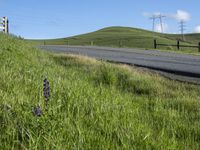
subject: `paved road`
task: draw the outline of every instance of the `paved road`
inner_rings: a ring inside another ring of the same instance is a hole
[[[134,65],[141,67],[147,68],[153,70],[155,70],[168,77],[179,80],[187,81],[195,83],[200,84],[200,56],[196,56],[183,54],[178,54],[171,52],[165,52],[149,50],[140,50],[134,49],[116,48],[99,47],[79,46],[56,46],[51,45],[47,46],[40,46],[40,48],[57,52],[63,52],[77,54],[84,55],[97,58],[97,59],[101,59],[105,60]]]

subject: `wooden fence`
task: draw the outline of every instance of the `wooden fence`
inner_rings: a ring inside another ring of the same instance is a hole
[[[199,53],[200,51],[200,43],[199,41],[198,45],[181,45],[179,40],[177,40],[177,44],[169,44],[157,43],[157,41],[158,40],[154,39],[154,49],[157,49],[157,46],[172,46],[177,47],[178,50],[182,47],[196,48],[198,48]]]

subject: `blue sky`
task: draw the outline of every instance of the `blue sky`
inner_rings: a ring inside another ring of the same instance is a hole
[[[26,38],[55,38],[66,37],[89,32],[97,30],[105,27],[114,26],[124,26],[141,28],[151,30],[152,28],[152,21],[148,18],[155,13],[161,13],[167,16],[164,20],[163,27],[164,25],[165,32],[172,33],[179,33],[178,23],[179,21],[178,17],[182,17],[185,19],[186,31],[184,32],[192,32],[200,30],[200,8],[199,10],[200,0],[129,0],[0,0],[0,17],[8,16],[10,23],[10,32],[16,35]],[[159,29],[159,22],[157,19],[156,24],[157,31]]]

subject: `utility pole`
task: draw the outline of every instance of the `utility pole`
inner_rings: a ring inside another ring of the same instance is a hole
[[[185,29],[185,25],[186,26],[184,21],[182,19],[179,23],[180,25],[179,26],[182,38],[183,41],[185,41],[184,33]]]
[[[2,20],[2,22],[0,22],[0,24],[2,24],[1,30],[2,28],[3,30],[3,32],[7,34],[9,33],[9,22],[7,17],[2,17],[4,18],[0,18],[0,20]]]

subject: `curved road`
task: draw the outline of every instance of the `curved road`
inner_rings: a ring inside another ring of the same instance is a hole
[[[179,54],[171,52],[164,52],[152,50],[141,50],[135,49],[117,48],[99,47],[81,46],[77,46],[51,45],[47,45],[45,46],[40,46],[40,48],[47,50],[58,52],[62,52],[69,53],[84,55],[97,58],[98,59],[100,59],[133,65],[144,68],[147,68],[151,70],[154,70],[164,75],[173,79],[177,79],[178,80],[191,82],[195,83],[200,84],[200,56],[196,56],[187,54]]]

